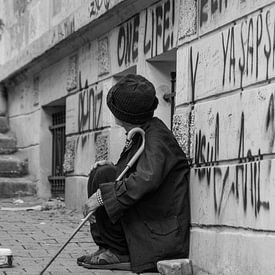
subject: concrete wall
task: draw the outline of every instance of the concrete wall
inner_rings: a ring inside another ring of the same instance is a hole
[[[191,172],[191,211],[192,217],[191,258],[196,268],[202,272],[213,274],[275,274],[275,265],[273,260],[275,240],[273,214],[275,210],[273,201],[275,189],[274,164],[274,100],[275,20],[275,8],[274,1],[214,1],[202,0],[197,3],[198,18],[196,35],[180,40],[177,55],[177,111],[174,130],[183,148],[192,159],[193,166]],[[190,131],[183,130],[187,124]]]

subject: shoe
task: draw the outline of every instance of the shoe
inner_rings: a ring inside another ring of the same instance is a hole
[[[80,257],[77,258],[77,264],[80,266],[82,266],[84,262],[87,262],[85,261],[89,262],[91,257],[97,256],[99,254],[106,250],[106,249],[102,247],[98,247],[100,248],[95,252],[89,255],[84,255]]]
[[[90,269],[114,270],[121,270],[132,271],[131,267],[129,255],[119,255],[112,252],[108,249],[98,254],[91,257],[84,262],[82,264],[83,267]]]

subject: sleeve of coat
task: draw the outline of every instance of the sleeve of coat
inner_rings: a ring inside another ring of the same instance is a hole
[[[132,172],[129,177],[117,182],[113,182],[101,184],[100,187],[106,211],[111,221],[114,223],[122,216],[125,210],[140,200],[144,195],[157,189],[173,165],[173,161],[176,157],[170,156],[172,154],[169,148],[169,144],[159,140],[159,138],[151,138],[151,140],[147,141],[146,140],[145,149],[138,160],[136,170],[133,174]]]

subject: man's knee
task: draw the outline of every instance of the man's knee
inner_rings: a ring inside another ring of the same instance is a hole
[[[106,164],[106,165],[99,166],[93,170],[95,170],[95,177],[104,178],[111,178],[111,180],[115,180],[116,174],[116,168],[115,166],[110,164]]]
[[[88,196],[90,197],[98,188],[101,183],[110,182],[115,180],[116,176],[116,167],[113,165],[101,165],[103,166],[98,166],[98,167],[92,170],[89,176],[87,190],[88,188]]]

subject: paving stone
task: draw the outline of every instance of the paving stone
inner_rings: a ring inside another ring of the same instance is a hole
[[[192,265],[190,260],[188,259],[178,259],[174,260],[166,260],[160,261],[157,263],[158,271],[163,275],[192,275]]]
[[[0,246],[4,246],[12,250],[14,257],[14,267],[8,268],[0,269],[0,274],[10,275],[17,274],[38,275],[41,271],[57,252],[60,248],[68,239],[79,224],[83,215],[79,212],[72,212],[66,209],[62,212],[58,210],[54,211],[6,211],[0,210],[0,218],[1,222],[0,227]],[[91,270],[78,266],[76,262],[76,258],[82,255],[94,252],[97,248],[90,235],[90,229],[87,223],[76,235],[73,239],[58,256],[49,268],[44,274],[49,274],[60,275],[64,274],[103,275],[132,275],[132,272],[97,270]],[[6,205],[5,199],[0,199],[0,206]],[[146,273],[146,275],[150,275],[151,273]],[[46,224],[39,224],[42,222]]]
[[[41,250],[42,249],[38,250],[34,250],[28,251],[28,254],[33,258],[39,258],[50,257],[50,254],[45,250]]]

